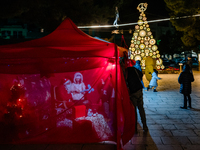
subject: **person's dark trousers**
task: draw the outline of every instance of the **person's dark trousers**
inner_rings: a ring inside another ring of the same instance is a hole
[[[191,108],[191,99],[190,94],[184,94],[184,108],[187,108],[187,100],[189,104],[189,108]]]
[[[141,89],[136,92],[131,94],[130,97],[131,101],[135,108],[136,126],[135,125],[136,129],[137,132],[137,118],[138,120],[137,116],[137,112],[136,109],[138,108],[141,119],[143,126],[143,130],[147,131],[148,129],[146,122],[146,116],[145,111],[143,105],[144,105],[143,98],[143,89]]]

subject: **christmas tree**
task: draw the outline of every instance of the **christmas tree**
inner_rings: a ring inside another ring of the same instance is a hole
[[[153,37],[151,30],[147,21],[146,14],[145,16],[144,12],[147,8],[148,3],[140,3],[137,8],[141,13],[140,14],[138,22],[137,21],[138,25],[135,26],[135,30],[132,37],[131,44],[129,48],[129,58],[135,60],[140,60],[141,62],[142,69],[145,69],[145,61],[147,56],[151,56],[154,59],[156,59],[156,68],[159,69],[164,69],[164,65],[162,64],[162,60],[160,57],[160,56],[157,45],[154,44],[156,44],[156,40]]]

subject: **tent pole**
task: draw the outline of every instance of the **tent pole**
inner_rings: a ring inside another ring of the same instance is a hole
[[[115,43],[115,51],[116,55],[115,53],[116,57],[115,60],[116,58],[116,89],[115,96],[117,99],[117,94],[118,90],[117,92],[118,88],[117,90],[118,84],[117,80],[118,78],[118,74],[117,76],[118,71],[117,67],[118,68],[117,66],[118,62],[117,63],[118,59],[118,55],[117,46]]]
[[[116,67],[115,66],[116,70],[115,74],[116,72],[116,76],[115,85],[116,83],[115,88],[115,95],[116,105],[115,103],[116,107],[115,105],[116,109],[116,114],[117,118],[119,117],[117,112],[118,110],[117,111],[118,105],[118,96],[117,98],[118,92],[118,81],[117,83],[118,79],[118,72],[117,74],[118,70],[117,68],[118,68],[117,64],[118,64],[117,60],[118,62],[118,55],[117,46],[115,43],[115,59],[116,63],[115,61]],[[121,133],[119,133],[118,129],[119,131],[119,125],[118,118],[117,120],[117,149],[121,149],[122,145],[121,142]]]

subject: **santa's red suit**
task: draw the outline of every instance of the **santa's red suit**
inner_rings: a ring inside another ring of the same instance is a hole
[[[63,103],[65,107],[68,107],[72,105],[72,97],[71,93],[67,91],[65,86],[66,85],[63,84],[59,85],[56,89],[56,100],[61,103]]]

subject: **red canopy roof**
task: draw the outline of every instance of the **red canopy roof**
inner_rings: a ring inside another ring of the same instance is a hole
[[[18,58],[16,59],[23,58],[45,58],[70,57],[107,57],[107,58],[116,56],[115,55],[115,44],[102,41],[96,39],[86,34],[77,28],[75,24],[68,18],[67,17],[60,25],[57,29],[50,34],[42,38],[24,42],[16,44],[6,45],[0,46],[0,58]]]

